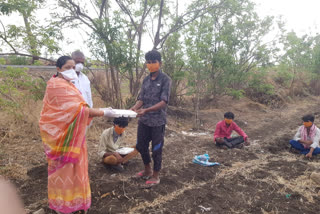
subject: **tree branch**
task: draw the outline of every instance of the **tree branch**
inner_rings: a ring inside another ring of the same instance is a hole
[[[1,34],[0,37],[0,38],[4,40],[4,42],[8,44],[15,53],[17,53],[17,51],[13,46],[6,38],[7,37],[3,37]]]
[[[154,48],[156,48],[161,42],[161,47],[162,47],[167,38],[173,33],[179,31],[179,30],[195,20],[196,19],[202,16],[207,13],[211,9],[217,8],[221,6],[222,5],[224,1],[222,1],[219,3],[220,4],[203,7],[199,9],[194,9],[196,10],[189,11],[182,15],[178,17],[175,23],[174,24],[164,36],[157,42],[156,43],[156,39],[154,43]],[[185,22],[181,24],[180,24],[183,18],[191,14],[195,14],[190,19]]]
[[[49,59],[46,58],[33,55],[27,54],[16,52],[14,53],[0,53],[0,56],[12,55],[16,55],[30,57],[34,58],[34,57],[47,61],[55,63],[57,61]]]
[[[72,0],[68,0],[68,2],[74,7],[72,8],[66,6],[68,10],[69,10],[74,13],[74,17],[72,18],[80,20],[82,23],[86,25],[99,35],[102,39],[104,39],[109,42],[111,41],[99,30],[100,28],[94,20],[86,14],[82,12],[81,13],[81,9],[79,5],[75,4]],[[90,21],[90,23],[87,21],[88,20]],[[86,18],[87,20],[85,20]]]
[[[160,5],[160,9],[159,13],[158,22],[157,30],[154,41],[154,48],[159,44],[161,40],[160,39],[160,35],[161,23],[163,10],[164,0],[161,0]]]
[[[132,15],[129,9],[125,6],[123,2],[119,0],[115,0],[119,6],[122,11],[129,16],[130,20],[136,31],[138,31],[138,27],[132,16]]]
[[[6,94],[1,91],[0,90],[0,94],[7,98],[7,99],[16,103],[18,102],[12,97],[7,94]]]
[[[75,17],[81,20],[82,21],[80,18],[80,16],[81,16],[89,20],[95,28],[95,29],[99,29],[98,28],[94,20],[86,14],[82,12],[81,13],[81,9],[79,5],[75,4],[72,0],[68,0],[69,3],[74,7],[75,11],[72,12],[75,12],[77,16]],[[90,25],[93,30],[93,27],[91,25],[87,24],[87,22],[83,22],[85,23],[90,27]]]
[[[4,42],[8,44],[15,53],[17,53],[17,51],[11,43],[11,41],[10,43],[7,39],[5,27],[1,20],[0,21],[0,22],[3,28],[4,32],[4,33],[2,36],[0,33],[0,37],[3,41],[4,39]]]
[[[100,8],[100,12],[99,19],[101,19],[103,15],[103,11],[106,4],[106,1],[108,0],[103,0]]]
[[[96,14],[99,15],[99,14],[96,8],[94,2],[93,4],[92,0],[90,0],[91,6],[92,4],[94,11],[95,9]]]
[[[145,0],[144,5],[144,11],[139,24],[139,31],[136,31],[134,37],[133,37],[134,39],[137,33],[142,34],[143,27],[144,25],[144,21],[146,17],[147,17],[153,6],[151,6],[148,10],[147,7],[147,1],[149,0]]]
[[[0,19],[0,22],[2,26],[4,33],[5,39],[6,37],[6,30],[4,25],[2,21]]]

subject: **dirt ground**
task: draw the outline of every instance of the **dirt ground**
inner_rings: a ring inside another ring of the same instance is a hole
[[[106,128],[110,127],[111,123],[101,119],[94,120],[94,125],[90,128],[87,138],[89,157],[89,174],[91,182],[92,196],[92,205],[88,214],[125,213],[278,213],[320,213],[320,186],[309,179],[311,172],[316,171],[320,172],[320,157],[315,157],[308,159],[290,150],[288,143],[295,133],[297,128],[301,123],[301,116],[307,113],[313,113],[317,116],[316,122],[320,127],[319,120],[320,112],[319,108],[320,98],[316,97],[310,97],[294,101],[281,109],[272,109],[244,98],[236,102],[228,98],[223,98],[210,109],[201,111],[200,115],[201,125],[198,130],[192,130],[193,115],[187,110],[170,107],[163,154],[163,168],[161,172],[161,184],[150,189],[142,189],[143,180],[131,178],[134,174],[144,168],[140,156],[135,158],[126,166],[124,172],[118,173],[106,168],[101,164],[97,154],[100,133]],[[19,130],[2,122],[0,130],[0,173],[15,183],[24,202],[26,210],[31,213],[42,208],[48,213],[55,213],[47,208],[47,166],[40,136],[32,132],[25,131],[23,124],[17,124]],[[242,149],[225,150],[216,148],[213,142],[212,137],[216,123],[223,118],[223,113],[227,111],[233,111],[236,116],[235,121],[248,135],[251,141],[251,145]],[[193,156],[208,153],[212,162],[220,162],[220,166],[204,167],[192,163]],[[130,122],[127,130],[128,136],[128,145],[135,145],[136,139],[137,118]]]

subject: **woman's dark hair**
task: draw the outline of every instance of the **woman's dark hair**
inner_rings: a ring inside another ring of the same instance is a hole
[[[308,122],[309,121],[314,122],[315,116],[311,114],[306,114],[308,115],[304,115],[302,118],[302,119],[304,122]]]
[[[113,125],[118,125],[120,127],[124,128],[128,126],[128,118],[124,117],[120,117],[118,118],[114,118],[113,123],[115,124]]]
[[[231,112],[227,112],[224,114],[224,118],[230,119],[234,119],[234,114]]]
[[[59,67],[61,69],[63,65],[65,65],[68,60],[72,60],[73,59],[69,56],[63,56],[59,57],[56,63],[56,67]]]
[[[161,56],[160,52],[159,52],[155,50],[152,50],[148,52],[145,54],[145,59],[146,61],[150,60],[154,61],[155,60],[159,60],[157,61],[161,62]]]

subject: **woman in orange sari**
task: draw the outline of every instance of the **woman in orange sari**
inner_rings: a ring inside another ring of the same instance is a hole
[[[75,63],[70,56],[62,56],[57,61],[57,71],[59,72],[48,81],[45,96],[43,100],[43,107],[39,121],[40,131],[48,164],[48,197],[49,207],[59,213],[71,213],[75,211],[82,210],[87,211],[91,204],[91,193],[88,174],[88,166],[87,147],[85,137],[86,129],[93,117],[102,116],[113,116],[114,112],[110,108],[102,109],[94,109],[90,108],[79,91],[70,81],[76,79],[78,74],[74,71]]]

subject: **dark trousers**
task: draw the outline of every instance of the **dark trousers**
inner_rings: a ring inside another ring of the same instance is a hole
[[[237,136],[239,137],[227,138],[225,136],[224,141],[225,142],[221,143],[216,142],[216,143],[218,146],[225,145],[229,148],[233,148],[238,145],[244,142],[244,138],[241,136]]]
[[[151,140],[152,142],[152,157],[154,164],[154,171],[160,171],[161,167],[162,157],[162,150],[164,142],[165,126],[166,125],[164,125],[153,127],[148,126],[140,122],[138,123],[137,142],[136,149],[138,150],[141,155],[143,161],[145,165],[149,164],[151,161],[149,149],[149,144]]]
[[[308,148],[304,148],[303,144],[302,144],[299,142],[295,140],[290,140],[290,144],[292,147],[293,148],[299,150],[301,154],[308,154],[310,152],[310,148],[306,149]],[[312,154],[313,155],[315,155],[320,154],[320,148],[316,147],[318,148],[315,148]]]

